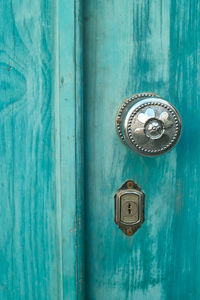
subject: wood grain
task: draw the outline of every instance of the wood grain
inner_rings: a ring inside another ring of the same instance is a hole
[[[79,82],[76,78],[76,66],[79,55],[76,44],[79,39],[74,37],[79,28],[76,9],[79,1],[58,1],[46,0],[24,1],[2,0],[0,6],[0,162],[0,259],[1,266],[0,279],[0,299],[4,300],[31,299],[77,299],[79,286],[77,273],[80,268],[79,255],[77,248],[77,209],[79,197],[77,193],[77,179],[81,177],[77,164],[76,141],[75,133],[79,131],[79,124],[76,125],[76,109],[81,97],[76,95],[79,91]]]
[[[140,0],[132,1],[108,1],[86,0],[84,7],[85,28],[84,32],[85,88],[86,140],[85,144],[86,180],[86,279],[86,299],[113,299],[117,300],[170,299],[199,299],[200,261],[199,257],[200,243],[199,214],[200,210],[199,191],[200,164],[199,121],[200,102],[199,77],[200,42],[199,38],[200,28],[200,1],[185,0],[181,1]],[[114,121],[117,110],[123,99],[135,93],[144,91],[155,92],[169,100],[180,111],[183,121],[183,133],[179,144],[167,154],[156,158],[144,158],[133,153],[121,143],[115,131]],[[141,229],[131,238],[124,235],[113,222],[114,208],[113,196],[122,183],[129,178],[134,179],[146,193],[146,220]]]

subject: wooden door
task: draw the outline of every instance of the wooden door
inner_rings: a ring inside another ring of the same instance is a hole
[[[167,300],[200,299],[200,236],[199,221],[200,203],[199,199],[200,155],[199,117],[200,105],[200,87],[199,83],[200,73],[199,63],[200,57],[200,1],[180,1],[146,1],[140,0],[132,1],[100,1],[86,0],[84,8],[85,26],[84,36],[85,52],[84,58],[85,64],[85,131],[85,171],[86,253],[86,299]],[[150,158],[137,155],[121,143],[115,129],[115,119],[118,108],[125,98],[140,92],[154,92],[169,100],[180,112],[183,123],[182,136],[178,145],[168,153],[159,157]],[[128,237],[118,229],[114,222],[114,204],[113,195],[126,179],[134,179],[142,188],[146,194],[145,221],[142,226],[132,237]]]
[[[199,182],[200,172],[199,113],[200,107],[199,76],[200,42],[200,1],[156,0],[83,0],[34,0],[2,0],[0,6],[0,193],[0,300],[52,299],[123,300],[189,300],[200,299],[199,281],[200,277]],[[183,131],[179,144],[167,154],[152,158],[143,157],[131,151],[121,143],[115,129],[115,118],[118,108],[125,98],[140,92],[155,92],[171,102],[179,110],[183,123]],[[126,236],[114,223],[114,194],[126,179],[134,179],[146,194],[145,221],[141,228],[131,237]]]

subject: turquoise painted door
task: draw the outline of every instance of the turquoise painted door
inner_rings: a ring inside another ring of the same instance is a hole
[[[199,199],[200,155],[199,115],[200,109],[199,63],[200,59],[200,0],[193,0],[150,0],[83,0],[34,0],[2,0],[0,6],[0,204],[0,299],[5,300],[55,300],[59,299],[116,300],[198,300],[200,296],[200,203]],[[181,114],[183,125],[182,136],[178,145],[168,153],[159,157],[149,158],[137,155],[122,144],[115,130],[115,115],[123,100],[133,94],[146,91],[157,93],[175,105]],[[126,236],[114,223],[114,194],[126,179],[134,179],[146,194],[145,221],[141,228],[131,237]]]
[[[108,1],[86,0],[84,8],[85,27],[84,34],[85,51],[84,55],[85,69],[84,77],[85,83],[85,186],[86,252],[86,299],[144,300],[177,300],[200,299],[200,187],[199,183],[200,173],[200,121],[200,87],[199,83],[200,73],[200,1],[196,0],[172,1],[152,0]],[[156,92],[176,106],[182,116],[183,126],[182,136],[178,145],[168,153],[159,157],[150,158],[137,155],[122,144],[115,130],[115,119],[118,108],[124,100],[137,92]],[[114,223],[114,204],[113,195],[126,179],[134,179],[142,188],[146,194],[145,221],[141,228],[131,237],[124,235]]]

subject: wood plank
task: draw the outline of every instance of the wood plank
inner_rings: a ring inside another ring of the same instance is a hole
[[[200,268],[199,251],[200,247],[199,214],[200,208],[198,179],[200,175],[199,117],[197,112],[200,108],[199,90],[200,20],[200,1],[169,1],[151,0],[123,1],[119,0],[111,1],[85,0],[85,22],[84,39],[87,46],[84,56],[85,62],[85,78],[86,146],[86,229],[86,253],[87,299],[125,299],[130,300],[155,299],[199,299],[200,295],[199,283],[200,277]],[[117,110],[123,99],[135,93],[147,91],[155,92],[167,99],[177,107],[183,118],[183,133],[179,144],[167,154],[156,158],[144,158],[133,153],[121,143],[115,131],[115,117]],[[141,229],[131,238],[124,235],[113,222],[114,208],[113,196],[122,183],[129,178],[134,180],[144,189],[146,196],[146,220]]]
[[[81,1],[77,0],[71,1],[60,0],[59,5],[59,58],[60,94],[60,102],[57,108],[60,111],[55,115],[59,116],[58,125],[60,133],[60,154],[58,154],[57,161],[60,162],[60,180],[61,184],[60,188],[62,201],[62,233],[63,245],[62,249],[63,259],[62,263],[63,271],[63,295],[64,299],[82,299],[85,293],[84,284],[84,220],[83,195],[83,128],[82,73],[82,12]]]
[[[77,271],[81,264],[79,258],[79,247],[77,251],[77,208],[80,198],[77,194],[77,178],[82,178],[77,173],[78,168],[76,139],[75,130],[79,134],[79,125],[76,121],[81,95],[77,96],[80,82],[76,77],[76,65],[79,58],[79,53],[76,47],[75,31],[79,24],[76,19],[76,1],[54,1],[48,0],[20,1],[2,0],[0,7],[0,97],[0,124],[1,132],[0,155],[0,191],[1,195],[0,208],[0,260],[1,264],[0,281],[0,299],[77,299],[78,295]]]
[[[58,299],[62,290],[60,279],[60,272],[59,255],[61,248],[59,237],[60,233],[57,229],[55,189],[56,191],[54,170],[55,166],[54,157],[55,153],[54,144],[54,121],[53,94],[52,87],[54,79],[53,73],[54,69],[54,58],[52,54],[53,46],[53,37],[51,33],[54,28],[52,11],[54,3],[37,1],[32,2],[22,1],[2,1],[1,6],[1,111],[0,125],[2,139],[0,145],[0,155],[1,166],[0,170],[1,202],[0,217],[1,227],[1,272],[0,276],[1,288],[0,299]]]

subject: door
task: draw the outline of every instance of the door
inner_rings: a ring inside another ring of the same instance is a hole
[[[199,167],[200,159],[199,126],[200,94],[199,90],[200,28],[200,1],[128,0],[124,1],[90,0],[34,0],[2,0],[0,7],[0,117],[0,260],[1,264],[0,281],[0,300],[56,299],[121,300],[184,300],[200,298],[200,240]],[[124,99],[141,92],[153,92],[167,100],[178,109],[184,125],[179,143],[170,151],[157,157],[145,157],[136,153],[121,142],[115,127],[116,114]],[[141,227],[131,236],[125,235],[114,222],[114,195],[127,179],[138,183],[145,195],[145,220]]]
[[[85,70],[84,76],[85,84],[85,184],[86,242],[86,299],[108,299],[151,300],[200,299],[199,283],[200,279],[199,183],[200,143],[199,129],[200,93],[199,79],[200,23],[200,1],[119,1],[100,1],[86,0],[84,8],[85,25],[84,36],[85,50],[84,54]],[[115,120],[118,109],[124,99],[141,92],[153,92],[170,101],[178,110],[182,118],[183,126],[181,139],[175,148],[167,153],[156,157],[144,157],[133,152],[120,141],[115,129]],[[126,236],[114,223],[114,194],[127,179],[133,179],[145,193],[145,220],[141,228],[131,237]]]

